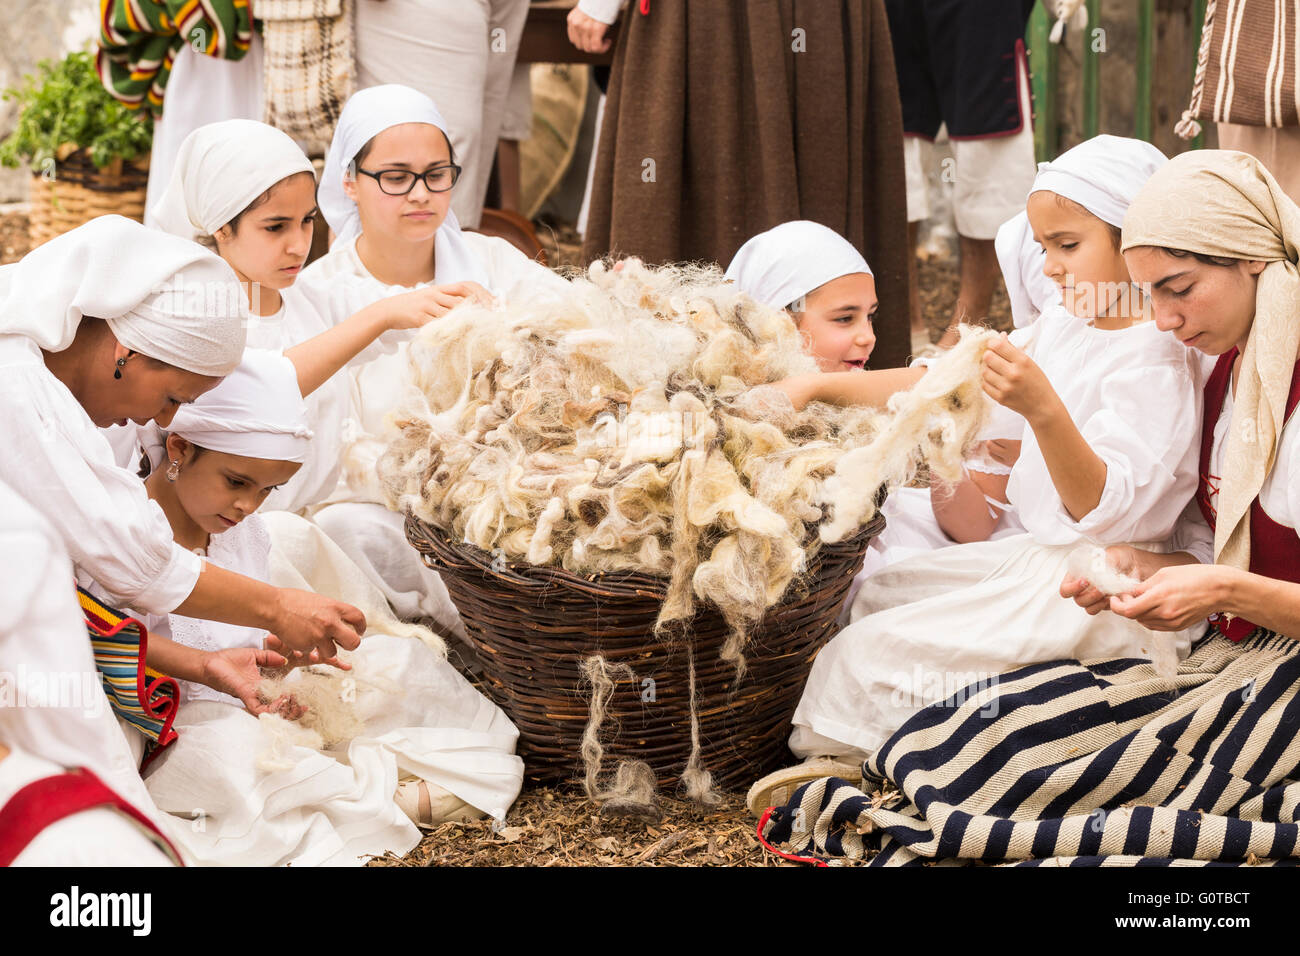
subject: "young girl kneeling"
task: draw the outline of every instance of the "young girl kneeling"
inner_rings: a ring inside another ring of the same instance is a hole
[[[347,593],[365,609],[370,626],[361,647],[330,674],[272,672],[280,680],[265,685],[265,673],[247,664],[214,684],[185,683],[175,728],[180,737],[150,765],[145,784],[158,807],[180,819],[173,836],[200,863],[242,865],[358,864],[364,854],[404,853],[419,841],[412,820],[426,824],[487,814],[503,817],[522,784],[522,763],[513,751],[518,732],[503,712],[472,688],[443,657],[438,640],[425,629],[396,622],[353,564],[310,521],[282,512],[263,517],[254,513],[273,490],[292,478],[309,453],[310,437],[293,363],[277,353],[249,351],[240,367],[200,401],[179,409],[162,446],[149,449],[155,467],[145,485],[168,519],[178,543],[206,555],[206,561],[264,580],[293,580],[297,586]],[[145,617],[146,627],[202,654],[243,647],[280,649],[274,637],[253,629],[171,615]],[[288,563],[271,541],[291,541],[296,561]]]

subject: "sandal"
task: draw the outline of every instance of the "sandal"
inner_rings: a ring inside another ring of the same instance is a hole
[[[750,788],[746,798],[746,805],[752,814],[759,817],[769,807],[785,805],[799,787],[811,781],[827,777],[837,777],[859,787],[863,780],[862,765],[830,757],[812,757],[799,764],[772,772],[759,780]]]
[[[486,813],[468,804],[439,785],[414,777],[400,781],[394,796],[397,806],[420,828],[431,828],[447,822],[465,822],[486,817]]]

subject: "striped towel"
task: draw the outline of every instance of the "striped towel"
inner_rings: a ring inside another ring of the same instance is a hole
[[[1300,845],[1300,643],[1262,630],[1238,644],[1216,634],[1205,641],[1181,664],[1172,683],[1158,678],[1149,660],[1051,661],[1003,674],[995,685],[930,706],[911,719],[863,766],[866,776],[898,787],[893,806],[833,777],[811,782],[771,814],[764,835],[771,843],[789,843],[798,854],[861,859],[878,850],[870,865],[919,865],[944,861],[1053,865],[1197,865],[1275,860],[1295,865]]]
[[[162,115],[164,94],[175,57],[185,43],[196,52],[221,59],[240,60],[251,46],[253,23],[248,0],[100,0],[100,34],[96,56],[96,70],[107,91],[131,110],[146,107],[154,119]]]
[[[1268,127],[1300,125],[1300,4],[1275,0],[1210,0],[1207,6],[1190,105],[1175,129],[1185,139],[1200,134],[1200,121],[1213,120],[1217,122]]]
[[[84,589],[78,588],[78,596],[86,621],[96,666],[100,673],[104,690],[115,713],[128,722],[147,738],[146,753],[141,769],[178,736],[172,728],[179,701],[178,685],[174,679],[148,667],[145,662],[148,639],[147,631],[140,622],[106,606]]]

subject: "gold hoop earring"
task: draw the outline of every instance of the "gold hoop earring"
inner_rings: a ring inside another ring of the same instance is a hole
[[[166,474],[167,481],[174,482],[179,478],[179,475],[180,460],[172,460]]]

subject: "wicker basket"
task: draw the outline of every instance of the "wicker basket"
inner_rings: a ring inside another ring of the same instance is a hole
[[[32,179],[29,235],[33,248],[98,216],[115,214],[143,222],[148,172],[148,157],[138,164],[116,160],[104,169],[95,168],[84,151],[76,151],[57,161],[53,179],[37,173]]]
[[[537,783],[566,783],[581,777],[580,740],[588,718],[589,694],[580,686],[579,663],[598,652],[612,664],[628,664],[636,678],[617,682],[602,733],[607,761],[630,758],[648,761],[662,787],[675,787],[689,753],[689,703],[685,643],[655,638],[653,628],[667,587],[665,578],[634,572],[583,577],[557,568],[493,564],[492,554],[448,539],[440,531],[409,515],[405,533],[428,565],[440,574],[475,646],[487,691],[518,726],[526,777]],[[789,759],[786,743],[794,710],[817,650],[837,631],[835,621],[870,540],[884,527],[879,515],[851,540],[822,547],[810,563],[809,571],[763,619],[746,652],[749,670],[737,687],[734,667],[719,658],[729,629],[715,608],[702,609],[689,624],[695,647],[698,712],[702,745],[701,764],[724,789],[740,788]]]

